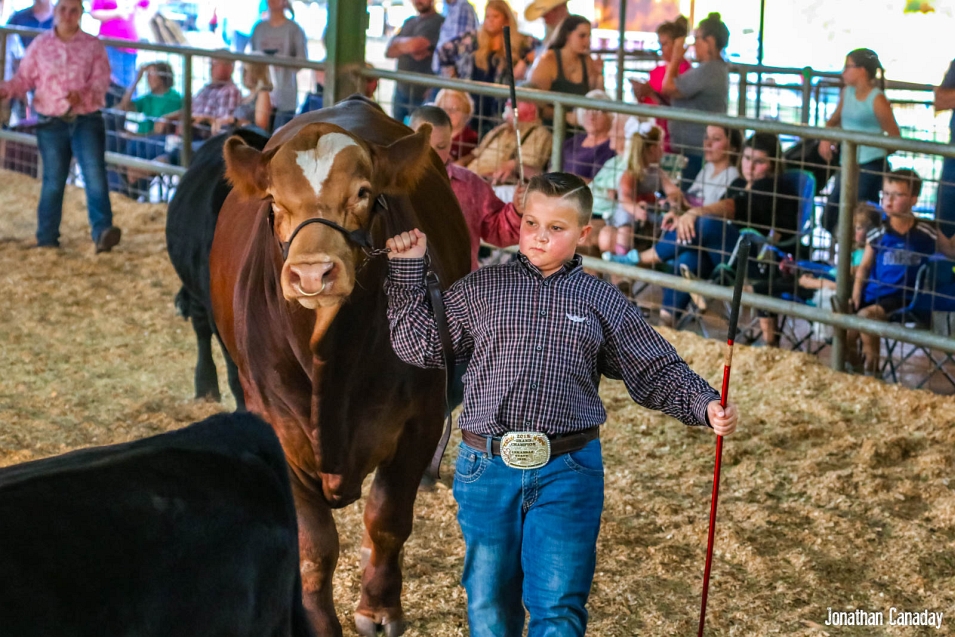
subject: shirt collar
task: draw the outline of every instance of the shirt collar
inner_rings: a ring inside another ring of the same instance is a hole
[[[577,272],[582,270],[582,257],[575,253],[574,257],[569,261],[565,263],[562,269],[555,272],[553,276],[563,276],[568,277]],[[544,278],[539,268],[530,262],[524,253],[518,252],[517,257],[518,262],[522,265],[529,274],[537,278],[543,279]]]

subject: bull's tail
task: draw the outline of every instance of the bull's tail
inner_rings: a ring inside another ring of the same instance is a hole
[[[196,316],[195,307],[195,301],[187,289],[183,285],[175,296],[174,304],[177,315],[186,320]]]

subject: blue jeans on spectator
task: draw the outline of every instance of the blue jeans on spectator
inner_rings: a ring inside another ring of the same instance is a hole
[[[406,119],[415,109],[424,102],[412,99],[412,96],[405,91],[396,89],[393,98],[393,116],[396,121],[407,124]]]
[[[949,237],[955,234],[955,158],[944,158],[939,183],[935,213],[936,221],[940,223],[940,228],[945,235]]]
[[[43,167],[41,191],[38,212],[37,244],[43,246],[53,246],[58,245],[63,200],[71,159],[75,156],[82,172],[86,195],[88,214],[92,238],[95,242],[100,234],[112,225],[112,212],[108,193],[105,158],[105,129],[103,117],[100,112],[79,116],[69,123],[61,118],[49,118],[37,125],[36,136]]]
[[[111,47],[107,47],[106,50],[111,69],[111,74],[115,81],[125,88],[129,88],[135,82],[138,70],[136,66],[137,58],[136,52],[128,52]]]
[[[578,451],[552,458],[543,468],[524,471],[507,467],[501,459],[462,443],[459,448],[453,490],[458,506],[458,519],[465,541],[465,557],[462,581],[468,596],[468,616],[471,637],[521,637],[526,608],[530,615],[528,637],[579,637],[585,634],[588,615],[585,607],[593,580],[596,558],[596,545],[604,497],[604,481],[600,439]]]
[[[879,203],[884,174],[892,170],[885,157],[859,165],[858,188],[857,201]],[[842,170],[836,172],[832,191],[828,198],[822,221],[824,229],[832,234],[836,233],[838,223]]]
[[[702,279],[708,279],[717,265],[728,260],[739,238],[739,228],[718,218],[703,216],[697,219],[695,228],[696,236],[693,244],[685,245],[678,244],[675,231],[669,231],[663,234],[655,246],[655,250],[659,258],[666,263],[672,264],[672,273],[680,275],[680,265],[686,265],[690,272]],[[663,292],[662,307],[672,311],[683,311],[689,303],[691,297],[688,293],[665,288]]]

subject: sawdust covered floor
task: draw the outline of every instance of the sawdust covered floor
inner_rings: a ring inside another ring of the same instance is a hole
[[[955,399],[829,372],[810,357],[766,349],[740,349],[734,361],[733,392],[744,413],[742,431],[726,440],[716,548],[707,624],[711,635],[830,635],[955,635]],[[32,241],[39,183],[16,174],[1,173],[0,182],[0,466],[89,446],[121,442],[178,428],[229,406],[191,401],[194,342],[190,326],[174,315],[172,300],[179,284],[164,251],[164,208],[114,199],[116,223],[124,229],[123,241],[113,253],[95,256],[88,238],[83,193],[70,189],[63,219],[64,247],[60,252],[24,250]],[[610,416],[603,433],[607,497],[593,592],[589,635],[694,635],[698,616],[715,438],[634,405],[619,382],[605,382],[602,391]],[[404,601],[412,635],[466,635],[465,596],[458,583],[463,552],[450,489],[451,460],[447,460],[444,484],[418,498],[414,535],[406,548]],[[359,586],[360,505],[336,514],[343,541],[335,590],[340,614],[348,635]],[[828,609],[882,611],[892,608],[946,612],[942,630],[824,627]],[[720,379],[722,344],[686,334],[665,332],[691,364],[715,385]]]

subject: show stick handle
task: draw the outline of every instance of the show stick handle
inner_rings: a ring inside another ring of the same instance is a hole
[[[745,237],[740,241],[737,257],[737,276],[735,281],[728,330],[727,343],[724,358],[724,369],[720,400],[721,406],[725,407],[727,403],[735,337],[738,327],[738,323],[741,304],[741,297],[745,280],[751,244],[749,237]]]
[[[517,149],[517,159],[520,184],[525,182],[523,165],[521,133],[518,125],[519,121],[518,116],[518,105],[516,97],[516,81],[511,44],[510,26],[504,26],[503,32],[505,55],[508,71],[510,97],[512,108],[513,123],[516,135]]]

